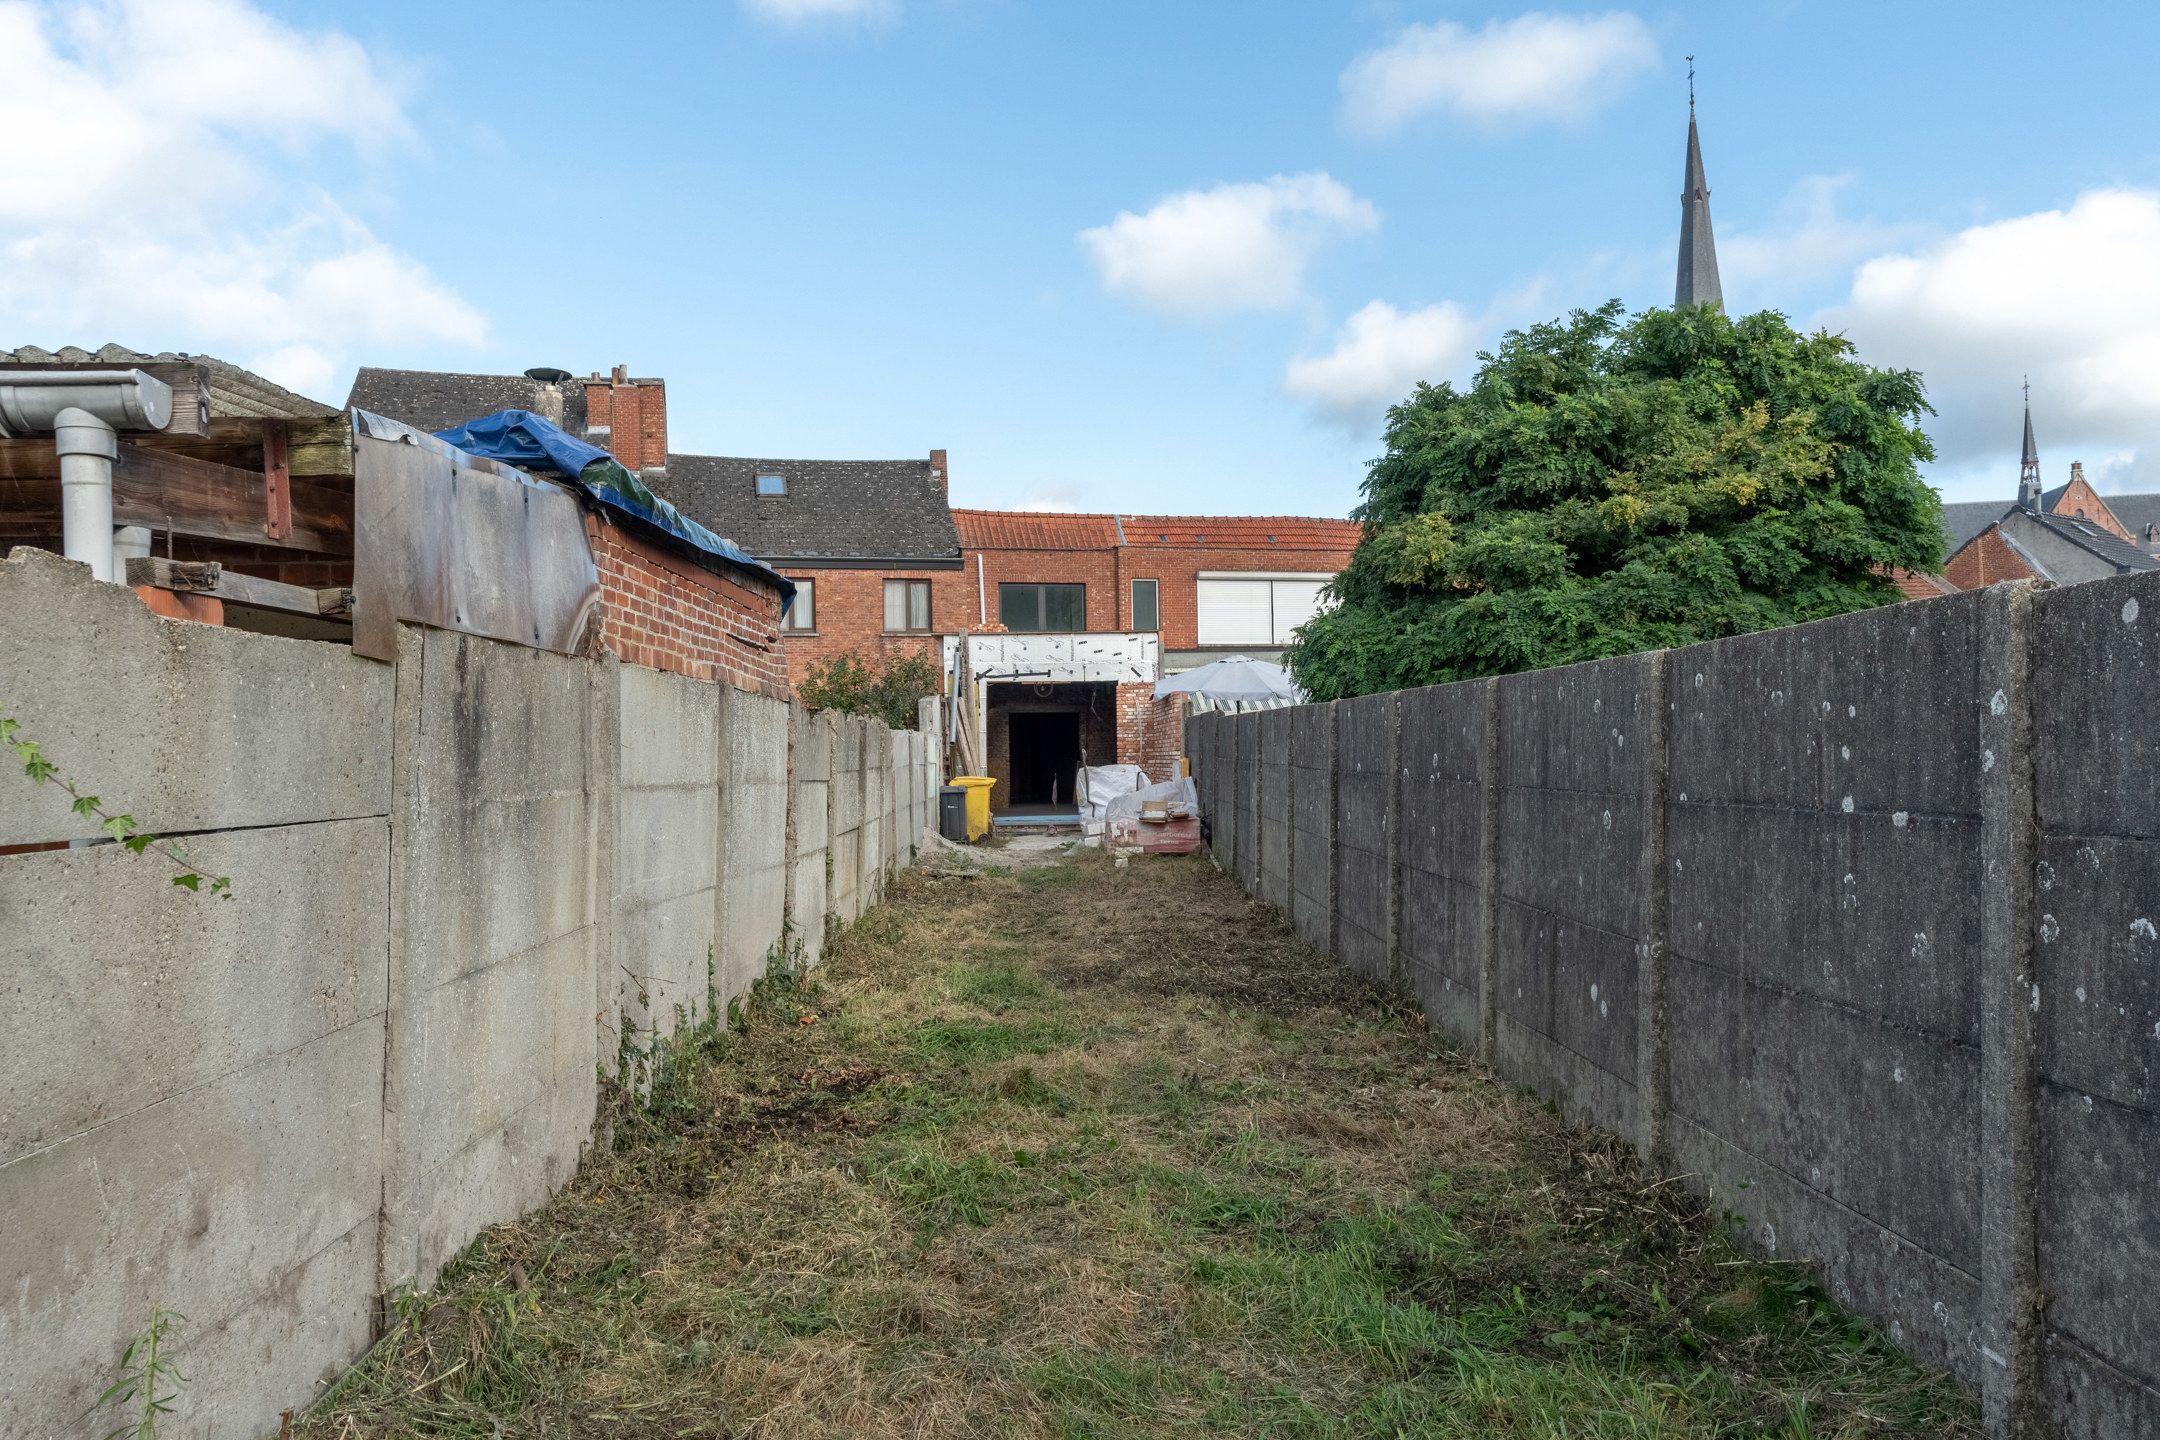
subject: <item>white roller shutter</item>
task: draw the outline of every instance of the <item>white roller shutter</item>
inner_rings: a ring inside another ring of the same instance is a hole
[[[1251,645],[1265,646],[1272,643],[1272,605],[1270,580],[1201,578],[1197,582],[1197,642],[1204,647]]]
[[[1279,645],[1287,645],[1292,642],[1296,628],[1312,618],[1322,608],[1321,593],[1327,581],[1278,580],[1272,582],[1274,605],[1274,642]]]

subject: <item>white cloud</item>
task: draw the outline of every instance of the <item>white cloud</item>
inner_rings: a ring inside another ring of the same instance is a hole
[[[302,389],[327,385],[353,347],[425,341],[478,344],[487,328],[481,316],[413,259],[385,244],[307,177],[332,172],[343,151],[365,156],[414,142],[401,83],[351,37],[292,29],[240,0],[0,0],[0,130],[22,142],[0,148],[0,309],[19,330],[8,343],[128,345],[214,351]]]
[[[1737,280],[1758,291],[1800,286],[1841,273],[1858,261],[1891,248],[1916,243],[1926,235],[1929,227],[1851,217],[1840,212],[1839,198],[1853,180],[1850,175],[1804,177],[1791,188],[1768,223],[1760,229],[1735,232],[1718,240],[1718,256],[1721,274],[1729,284]]]
[[[1388,134],[1433,111],[1443,111],[1485,126],[1583,119],[1600,109],[1637,76],[1659,64],[1659,48],[1647,24],[1627,11],[1575,16],[1531,12],[1511,19],[1490,21],[1478,32],[1449,21],[1409,26],[1388,44],[1353,61],[1340,76],[1344,124],[1354,132],[1373,136]]]
[[[896,8],[892,0],[741,0],[743,9],[757,18],[788,25],[837,20],[863,20],[885,18]]]
[[[1308,173],[1184,192],[1167,197],[1143,214],[1122,211],[1110,224],[1082,231],[1079,238],[1096,265],[1106,291],[1171,316],[1194,318],[1291,307],[1303,298],[1305,269],[1326,244],[1377,229],[1380,211],[1325,173]]]
[[[1334,347],[1328,354],[1291,359],[1283,382],[1287,392],[1309,404],[1319,416],[1362,431],[1376,424],[1389,406],[1408,397],[1418,382],[1461,377],[1468,369],[1487,327],[1457,304],[1446,302],[1407,312],[1376,299],[1349,317],[1336,334]]]
[[[2032,376],[2036,425],[2043,437],[2043,463],[2053,480],[2067,475],[2068,461],[2107,455],[2116,471],[2131,467],[2123,452],[2152,449],[2160,426],[2160,216],[2160,190],[2102,189],[2081,193],[2070,206],[1974,226],[1935,243],[1868,260],[1856,271],[1849,300],[1818,318],[1853,337],[1867,363],[1920,370],[1940,416],[1926,426],[1960,488],[1985,496],[2014,489],[2022,375]],[[1979,467],[2007,456],[2008,473],[1988,481]]]

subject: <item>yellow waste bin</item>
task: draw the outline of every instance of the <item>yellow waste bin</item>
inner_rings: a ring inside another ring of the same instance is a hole
[[[966,803],[966,832],[970,843],[980,839],[991,830],[990,792],[996,781],[993,777],[977,776],[954,776],[949,783],[967,790]]]

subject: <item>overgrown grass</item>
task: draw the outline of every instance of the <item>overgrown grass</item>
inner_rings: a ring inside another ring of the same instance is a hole
[[[1153,860],[1118,871],[1095,859],[1010,875],[907,875],[810,977],[772,977],[723,1025],[696,1030],[655,1065],[647,1095],[612,1097],[608,1146],[546,1210],[488,1232],[425,1294],[402,1303],[400,1328],[305,1420],[306,1436],[694,1436],[1855,1437],[1977,1434],[1972,1406],[1829,1302],[1802,1271],[1741,1258],[1672,1186],[1654,1184],[1619,1146],[1576,1130],[1442,1050],[1397,1003],[1357,987],[1200,861]]]

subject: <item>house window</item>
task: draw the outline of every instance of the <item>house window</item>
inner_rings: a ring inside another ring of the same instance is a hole
[[[816,627],[814,581],[806,579],[795,579],[796,590],[792,602],[783,618],[782,629],[787,632],[813,632]]]
[[[756,477],[756,493],[760,496],[782,496],[786,494],[786,478],[780,474],[761,474]]]
[[[1132,617],[1132,629],[1137,632],[1151,632],[1159,629],[1159,582],[1154,579],[1134,579],[1132,583],[1131,613]]]
[[[1296,629],[1322,609],[1322,591],[1334,577],[1325,575],[1202,575],[1197,581],[1198,643],[1202,646],[1281,646],[1291,643]]]
[[[1011,631],[1024,633],[1077,632],[1086,628],[1085,585],[1079,584],[1000,583],[1000,621]]]
[[[922,632],[931,629],[930,584],[928,580],[887,579],[884,583],[884,627],[887,632]]]

